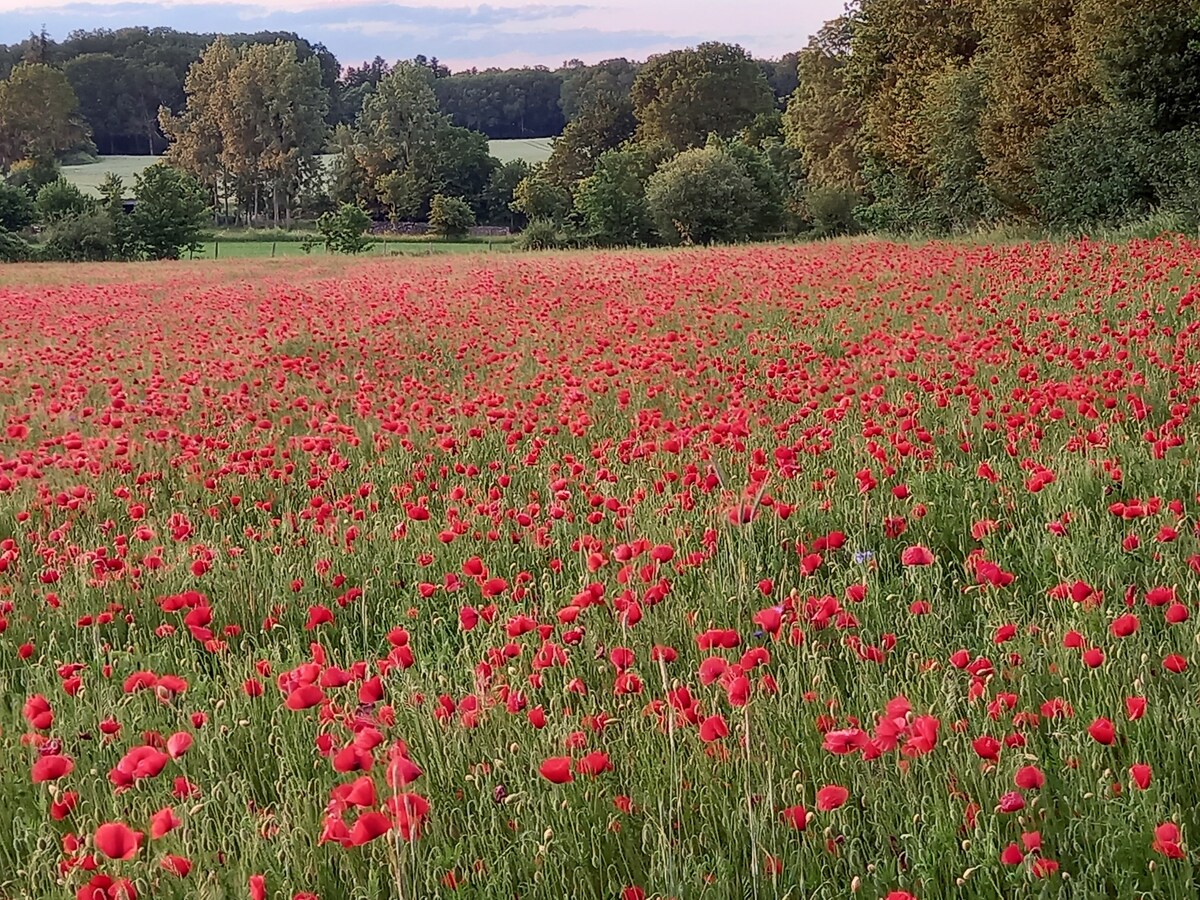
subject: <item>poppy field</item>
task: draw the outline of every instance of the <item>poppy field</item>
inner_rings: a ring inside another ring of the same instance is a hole
[[[0,898],[331,900],[391,898],[798,898],[1196,897],[1195,842],[1200,839],[1199,681],[1200,474],[1195,455],[1200,398],[1200,245],[1164,240],[1116,246],[1091,242],[988,247],[878,243],[350,263],[320,261],[22,270],[0,287]]]

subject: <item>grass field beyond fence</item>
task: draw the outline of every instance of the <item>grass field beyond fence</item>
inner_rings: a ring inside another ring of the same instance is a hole
[[[217,260],[234,259],[291,258],[329,255],[323,244],[317,243],[306,252],[304,242],[295,240],[266,241],[250,239],[240,240],[235,236],[205,242],[200,253],[188,254],[188,258]],[[410,256],[430,256],[479,252],[511,252],[515,242],[505,239],[477,239],[465,241],[416,240],[374,240],[360,256],[367,257]]]

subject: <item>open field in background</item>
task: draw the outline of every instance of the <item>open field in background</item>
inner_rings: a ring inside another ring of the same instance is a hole
[[[1200,546],[1198,243],[1166,241],[988,246],[862,242],[662,252],[467,255],[377,260],[322,258],[0,268],[0,382],[9,400],[0,437],[0,801],[0,896],[17,898],[92,897],[215,898],[846,898],[1191,898],[1197,896]]]
[[[64,176],[83,190],[94,194],[107,173],[111,172],[122,177],[131,189],[135,175],[154,162],[157,157],[141,156],[106,156],[85,165],[66,166],[63,170]],[[546,160],[551,153],[552,139],[491,140],[490,145],[492,154],[503,163],[518,159],[524,159],[532,164]],[[327,164],[333,158],[326,155],[323,159]]]
[[[490,243],[485,239],[467,241],[413,240],[381,240],[373,242],[361,256],[365,258],[397,256],[416,257],[471,253],[512,253],[514,245],[511,240],[495,240]],[[188,258],[211,260],[261,258],[294,258],[308,256],[326,256],[327,252],[323,244],[319,244],[306,254],[302,242],[294,241],[275,242],[252,240],[235,240],[210,241],[205,243],[201,252]]]

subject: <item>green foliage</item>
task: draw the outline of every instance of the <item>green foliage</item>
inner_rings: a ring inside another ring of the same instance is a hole
[[[831,237],[859,233],[863,226],[856,215],[861,203],[861,196],[852,190],[830,186],[817,185],[809,191],[806,202],[808,216],[815,237]]]
[[[112,219],[103,211],[89,211],[55,220],[46,229],[37,254],[39,260],[63,262],[97,262],[112,259],[116,254],[116,245]]]
[[[710,145],[723,147],[738,163],[744,172],[754,184],[758,199],[752,233],[758,236],[767,236],[783,230],[786,214],[785,203],[786,189],[784,175],[774,165],[770,156],[763,150],[740,139],[724,143],[715,137],[710,140]]]
[[[159,163],[149,167],[137,176],[135,186],[136,206],[129,216],[132,250],[149,259],[178,259],[184,251],[199,249],[204,236],[208,210],[208,196],[195,178],[164,163]]]
[[[423,68],[428,74],[440,108],[456,125],[485,133],[490,139],[516,139],[553,136],[560,133],[565,123],[560,101],[563,89],[563,73],[540,67],[504,70],[464,71],[449,77],[427,65]]]
[[[489,214],[488,203],[484,196],[500,163],[492,155],[485,135],[453,125],[439,110],[429,68],[408,62],[390,69],[365,102],[354,128],[339,130],[334,139],[343,156],[333,173],[332,197],[343,202],[361,202],[376,210],[386,210],[393,220],[425,218],[429,213],[433,197],[439,193],[465,198],[477,218]]]
[[[531,221],[538,219],[557,222],[563,222],[572,207],[572,199],[569,191],[548,177],[544,165],[538,165],[524,178],[519,182],[514,190],[513,209],[526,217]]]
[[[432,177],[432,168],[425,159],[444,120],[438,113],[437,100],[424,70],[411,64],[396,66],[381,82],[375,92],[366,102],[354,130],[353,152],[368,177],[376,181],[385,175],[398,174],[414,182],[422,178]]]
[[[0,231],[15,232],[23,230],[33,224],[37,215],[37,210],[34,202],[26,191],[18,187],[0,181]]]
[[[0,229],[0,263],[24,262],[33,258],[34,248],[19,235]]]
[[[674,51],[652,58],[640,71],[633,85],[632,98],[640,139],[664,141],[679,150],[703,145],[710,133],[730,138],[761,115],[775,108],[775,101],[769,83],[762,70],[741,46],[711,42],[692,49]]]
[[[560,106],[568,124],[576,119],[587,109],[603,98],[610,100],[628,100],[640,66],[623,58],[603,61],[591,67],[574,61],[566,66],[560,96]]]
[[[1089,46],[1094,47],[1095,65],[1094,78],[1101,92],[1110,102],[1145,108],[1151,126],[1160,133],[1200,125],[1200,6],[1173,0],[1081,0],[1082,9],[1077,12],[1076,18]]]
[[[87,128],[78,114],[78,100],[68,80],[59,69],[43,64],[21,63],[14,68],[8,78],[0,82],[0,171],[20,160],[41,157],[54,158],[67,151],[81,147],[90,147]]]
[[[113,240],[112,255],[116,258],[128,258],[137,254],[136,236],[133,218],[125,213],[125,187],[122,177],[108,172],[98,188],[101,197],[99,208],[108,217],[112,224]]]
[[[848,14],[827,23],[798,56],[799,85],[788,102],[783,124],[787,145],[799,154],[812,184],[853,190],[861,187],[861,110],[846,76],[851,43],[857,21],[855,14]]]
[[[438,129],[432,150],[435,160],[435,182],[438,193],[465,199],[477,219],[487,214],[487,204],[484,196],[494,172],[499,168],[500,164],[491,154],[487,137],[481,133],[447,124]]]
[[[81,192],[79,188],[64,178],[60,177],[42,187],[38,192],[36,198],[36,207],[39,220],[47,225],[61,220],[81,216],[91,211],[94,207],[94,202]]]
[[[744,241],[756,235],[764,202],[755,184],[734,155],[721,146],[685,151],[662,165],[649,179],[646,190],[646,200],[649,212],[661,237],[667,242],[703,244]]]
[[[167,157],[174,166],[194,176],[206,189],[213,206],[220,197],[236,197],[249,219],[269,211],[276,227],[289,214],[297,197],[322,175],[318,158],[329,136],[325,120],[329,96],[322,86],[322,71],[317,57],[301,58],[298,46],[293,42],[257,43],[235,48],[227,39],[217,39],[189,70],[186,81],[187,109],[177,116],[165,109],[160,112],[160,125],[171,142]]]
[[[493,171],[483,195],[485,208],[484,221],[495,226],[506,226],[513,230],[523,227],[527,221],[526,216],[513,208],[516,187],[532,173],[532,166],[523,160],[514,160],[502,165]]]
[[[979,143],[979,129],[984,107],[984,72],[980,67],[963,68],[950,67],[928,81],[922,114],[922,123],[927,135],[928,155],[925,167],[929,180],[930,208],[937,224],[952,232],[965,232],[999,216],[1001,207],[985,180],[986,161]]]
[[[591,242],[605,246],[642,245],[653,243],[655,232],[646,199],[646,184],[655,169],[654,159],[645,148],[633,145],[623,149],[608,151],[599,157],[593,173],[578,184],[574,200],[575,209],[584,224],[587,236]]]
[[[318,218],[317,227],[324,240],[325,247],[330,253],[347,254],[357,254],[364,251],[370,244],[366,234],[372,220],[361,207],[350,204],[342,204],[336,213],[327,213]]]
[[[6,178],[6,182],[11,185],[22,189],[32,198],[36,197],[39,190],[46,185],[55,181],[61,176],[61,169],[57,161],[51,157],[39,157],[39,158],[19,160],[10,169]]]
[[[516,243],[518,249],[525,251],[541,251],[561,249],[567,246],[569,242],[563,233],[558,222],[546,219],[533,219],[519,236]]]
[[[808,229],[806,198],[809,188],[808,179],[801,154],[781,137],[768,137],[756,147],[764,156],[780,181],[782,193],[777,198],[783,209],[783,226],[789,233],[798,233]]]
[[[438,194],[432,200],[429,222],[433,234],[446,238],[465,237],[477,221],[470,204],[460,197],[451,197]]]
[[[1027,215],[1034,211],[1036,184],[1034,155],[1046,131],[1081,108],[1100,103],[1098,87],[1088,76],[1088,61],[1072,28],[1077,0],[991,0],[983,6],[983,44],[978,64],[985,70],[985,102],[980,121],[980,145],[987,161],[987,178],[990,189],[1010,210]]]
[[[548,180],[568,191],[573,191],[578,183],[593,172],[597,159],[606,151],[619,147],[634,135],[637,126],[632,105],[627,97],[599,94],[588,99],[554,144],[551,155],[545,165],[545,174]]]
[[[1159,153],[1159,163],[1156,169],[1157,175],[1156,191],[1161,205],[1165,211],[1178,217],[1182,229],[1194,234],[1200,229],[1200,124],[1170,133],[1163,138]]]
[[[1200,118],[1200,12],[1194,4],[1159,0],[862,0],[827,25],[798,56],[799,83],[783,116],[784,143],[802,163],[802,178],[776,155],[774,166],[791,186],[805,184],[807,215],[818,233],[836,233],[862,226],[892,233],[967,233],[1003,219],[1040,219],[1056,228],[1075,229],[1122,222],[1168,204],[1180,210],[1193,208],[1192,166],[1178,163],[1188,157],[1188,127]],[[760,139],[753,126],[746,133],[752,144]]]
[[[1091,224],[1116,225],[1148,213],[1157,203],[1153,172],[1157,137],[1144,117],[1137,111],[1126,108],[1111,109],[1085,109],[1069,117],[1049,130],[1036,151],[1036,202],[1042,219],[1053,228],[1078,230]]]

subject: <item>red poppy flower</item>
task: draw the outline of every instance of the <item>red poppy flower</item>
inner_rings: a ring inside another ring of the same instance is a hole
[[[907,567],[922,567],[931,565],[935,562],[935,558],[933,554],[928,548],[918,545],[905,548],[901,554],[901,564]]]
[[[56,780],[70,774],[74,769],[74,762],[68,757],[62,755],[50,754],[37,759],[32,768],[32,783],[40,783]]]
[[[539,766],[539,772],[543,778],[555,784],[564,784],[573,780],[570,757],[561,756],[548,758]]]
[[[1111,721],[1103,717],[1099,717],[1092,722],[1088,728],[1089,735],[1097,742],[1104,745],[1111,745],[1115,739],[1115,730]]]
[[[845,804],[849,796],[849,792],[846,788],[835,785],[827,785],[818,790],[816,795],[817,807],[820,811],[827,812],[835,810]]]
[[[100,826],[95,833],[94,840],[96,848],[102,853],[112,859],[119,860],[125,860],[132,859],[139,852],[144,833],[134,831],[123,823],[117,822],[110,822]]]
[[[802,832],[806,827],[807,823],[807,810],[801,805],[794,805],[781,810],[780,815],[784,822],[794,829]]]

